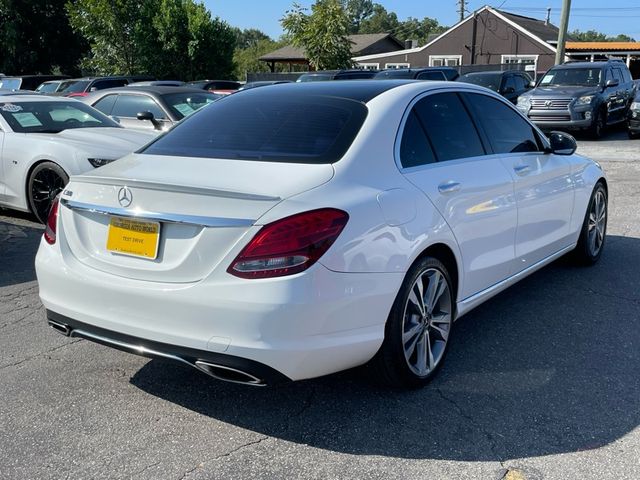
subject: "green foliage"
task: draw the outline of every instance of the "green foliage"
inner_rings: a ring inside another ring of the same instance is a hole
[[[575,31],[569,32],[569,36],[576,41],[591,42],[635,42],[635,39],[629,36],[624,34],[620,34],[616,36],[607,36],[606,34],[593,30],[583,31],[577,30],[573,30]]]
[[[342,0],[342,4],[349,18],[350,23],[349,30],[349,34],[355,34],[359,32],[362,22],[374,13],[374,5],[372,0]]]
[[[271,52],[287,44],[286,43],[273,41],[268,37],[265,39],[261,39],[253,41],[245,48],[236,48],[233,59],[235,66],[235,78],[242,80],[246,80],[246,72],[270,72],[269,66],[265,62],[258,60],[261,56]],[[287,65],[276,65],[277,71],[285,71]]]
[[[264,41],[272,41],[270,37],[263,32],[259,30],[254,28],[242,30],[238,28],[233,28],[234,34],[236,38],[236,49],[244,49],[256,46],[259,42]]]
[[[311,13],[307,14],[308,10],[297,4],[293,4],[293,9],[287,12],[285,17],[281,19],[281,24],[290,37],[294,46],[304,49],[311,65],[318,70],[348,68],[352,66],[351,55],[351,43],[348,39],[350,20],[340,0],[318,0],[311,6]]]
[[[84,67],[96,74],[150,74],[162,78],[177,78],[188,80],[199,78],[229,78],[233,70],[232,60],[235,38],[232,28],[217,18],[213,19],[204,5],[193,0],[73,0],[66,5],[71,25],[88,41],[92,52],[83,62]]]
[[[0,0],[0,47],[2,51],[0,58],[0,72],[7,74],[48,74],[54,71],[59,71],[66,74],[75,75],[79,73],[77,66],[78,58],[86,52],[87,46],[81,37],[73,32],[69,24],[64,7],[66,0]]]
[[[409,40],[417,40],[420,45],[425,45],[430,34],[438,34],[446,31],[448,27],[443,26],[435,19],[428,17],[421,19],[410,17],[404,21],[400,21],[394,12],[388,12],[381,4],[373,4],[373,8],[372,13],[361,21],[360,27],[357,33],[380,33],[384,32],[393,34],[397,39],[402,41]]]

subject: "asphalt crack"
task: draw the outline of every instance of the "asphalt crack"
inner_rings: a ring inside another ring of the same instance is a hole
[[[491,452],[497,460],[501,467],[506,470],[505,475],[509,470],[505,465],[505,461],[503,460],[498,452],[498,445],[493,435],[485,429],[482,425],[478,423],[474,417],[466,413],[455,400],[446,396],[439,388],[435,388],[435,390],[440,396],[444,400],[452,405],[460,415],[486,437]],[[503,475],[501,478],[505,478]]]
[[[20,365],[36,358],[52,353],[56,351],[64,348],[79,342],[83,339],[79,338],[54,348],[36,354],[25,358],[19,361],[13,363],[7,364],[0,366],[0,370]]]

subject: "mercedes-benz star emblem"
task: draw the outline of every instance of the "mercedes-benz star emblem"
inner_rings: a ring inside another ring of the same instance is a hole
[[[552,105],[552,101],[551,100],[547,100],[546,102],[545,100],[545,106],[549,107],[550,106]]]
[[[126,208],[127,207],[131,205],[133,198],[132,194],[128,187],[124,186],[119,190],[118,195],[118,200],[121,206]]]

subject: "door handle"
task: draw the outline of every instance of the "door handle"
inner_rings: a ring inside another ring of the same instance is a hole
[[[516,174],[520,175],[524,175],[528,173],[531,169],[531,167],[530,166],[525,164],[526,165],[518,165],[514,166],[514,170]]]
[[[447,193],[451,193],[459,191],[462,185],[458,182],[450,181],[443,183],[438,186],[438,191],[443,194]]]

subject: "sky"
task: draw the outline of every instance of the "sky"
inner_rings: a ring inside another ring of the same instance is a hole
[[[597,30],[609,35],[626,34],[640,41],[640,0],[573,0],[569,26],[569,30]],[[213,14],[228,22],[230,25],[244,29],[249,28],[258,28],[276,40],[283,32],[280,25],[279,20],[292,5],[295,0],[203,0]],[[451,26],[458,21],[458,0],[373,0],[385,7],[389,11],[394,11],[401,21],[409,17],[421,18],[428,16],[437,19],[442,25]],[[562,0],[498,0],[494,2],[483,0],[467,0],[467,10],[472,11],[488,4],[512,13],[544,19],[547,6],[552,8],[551,20],[555,25],[559,25]],[[298,0],[299,5],[308,6],[314,2],[308,0]]]

